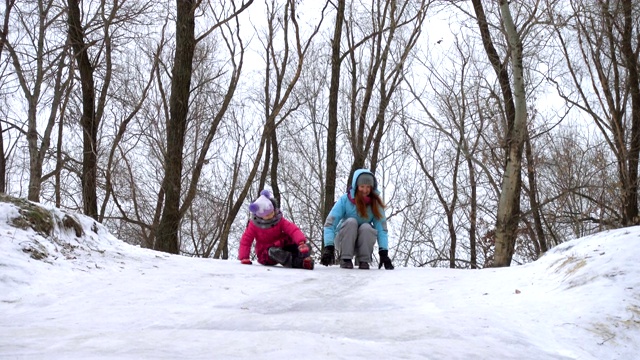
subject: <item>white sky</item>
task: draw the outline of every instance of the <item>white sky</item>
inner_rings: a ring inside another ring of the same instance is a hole
[[[473,270],[421,268],[398,268],[394,271],[346,269],[318,266],[313,271],[241,264],[236,260],[220,260],[180,257],[133,247],[115,238],[99,225],[99,235],[90,231],[91,221],[81,216],[86,235],[79,239],[70,231],[55,229],[56,242],[9,226],[8,220],[18,216],[15,207],[0,202],[0,359],[427,359],[637,359],[640,348],[640,227],[622,229],[564,243],[534,263],[512,268]],[[48,252],[46,260],[33,260],[24,249],[41,248]]]

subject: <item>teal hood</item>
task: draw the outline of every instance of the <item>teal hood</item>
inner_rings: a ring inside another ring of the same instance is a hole
[[[378,184],[377,180],[375,176],[370,170],[362,168],[363,169],[357,169],[354,173],[349,191],[351,198],[355,198],[355,192],[357,188],[357,180],[360,175],[364,173],[367,173],[373,176],[374,180],[374,183],[373,190],[376,194],[380,194],[379,190],[378,189]]]

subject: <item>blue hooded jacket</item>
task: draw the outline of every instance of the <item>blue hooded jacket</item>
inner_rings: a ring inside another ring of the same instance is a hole
[[[335,237],[344,219],[353,218],[357,220],[358,225],[369,223],[377,230],[377,241],[379,250],[388,250],[388,238],[386,220],[386,216],[383,210],[381,219],[375,219],[370,205],[367,208],[368,217],[364,218],[358,215],[356,205],[350,199],[355,199],[355,195],[357,190],[357,180],[360,175],[364,173],[371,174],[374,178],[374,183],[373,190],[376,194],[380,193],[377,186],[377,181],[372,173],[367,169],[359,169],[354,172],[351,186],[347,193],[343,194],[334,205],[328,216],[324,225],[324,246],[333,246]]]

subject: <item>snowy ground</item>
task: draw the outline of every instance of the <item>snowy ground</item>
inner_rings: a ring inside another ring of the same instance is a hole
[[[640,346],[640,227],[622,229],[568,242],[556,248],[535,263],[519,267],[475,271],[425,268],[398,268],[394,271],[345,269],[318,266],[314,271],[243,265],[234,260],[225,261],[174,256],[130,246],[114,238],[99,224],[96,229],[88,218],[77,216],[84,228],[84,235],[76,237],[73,230],[56,227],[51,239],[6,224],[19,215],[15,206],[0,202],[0,359],[437,359],[637,359]],[[64,215],[54,210],[59,219]]]

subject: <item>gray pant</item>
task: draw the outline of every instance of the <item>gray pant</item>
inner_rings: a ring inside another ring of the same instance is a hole
[[[335,246],[339,251],[341,260],[351,259],[356,256],[358,262],[365,262],[370,263],[374,245],[377,239],[377,230],[372,227],[369,223],[365,223],[359,226],[356,219],[350,218],[342,222],[335,238]]]

